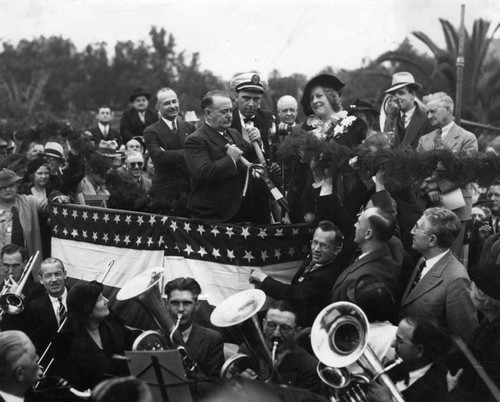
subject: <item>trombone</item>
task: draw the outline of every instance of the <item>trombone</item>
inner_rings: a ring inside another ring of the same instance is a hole
[[[9,314],[16,315],[22,313],[24,310],[24,297],[22,293],[24,287],[34,266],[39,254],[39,250],[33,255],[31,256],[23,270],[19,279],[19,283],[17,283],[10,277],[7,279],[0,295],[0,317],[4,314]]]

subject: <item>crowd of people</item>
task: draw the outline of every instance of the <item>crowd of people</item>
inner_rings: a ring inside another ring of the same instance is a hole
[[[359,99],[344,110],[341,95],[344,84],[334,75],[322,74],[307,82],[300,101],[285,93],[278,101],[276,115],[260,107],[268,83],[256,73],[239,74],[230,83],[231,91],[211,90],[201,99],[202,119],[185,120],[176,91],[163,87],[156,92],[156,110],[150,107],[151,94],[139,88],[130,95],[130,109],[122,114],[119,129],[111,127],[113,111],[104,104],[97,109],[96,125],[81,132],[65,125],[43,135],[35,130],[3,133],[0,144],[0,243],[3,278],[2,295],[15,292],[30,256],[39,253],[32,273],[22,288],[23,313],[9,315],[3,298],[0,340],[0,399],[42,398],[41,393],[31,391],[41,375],[36,356],[44,356],[49,378],[65,378],[75,389],[94,389],[93,398],[104,401],[114,392],[124,400],[153,400],[143,382],[131,377],[125,352],[131,349],[140,332],[114,314],[99,282],[79,281],[69,286],[64,262],[51,256],[48,208],[52,202],[81,204],[186,217],[206,223],[307,224],[313,228],[309,256],[288,283],[258,267],[252,269],[248,282],[274,300],[258,317],[266,354],[257,353],[234,332],[212,326],[200,307],[201,286],[192,278],[176,278],[162,289],[171,342],[183,347],[191,363],[188,374],[191,394],[196,400],[249,400],[256,395],[281,395],[268,382],[295,387],[295,398],[345,398],[350,390],[336,390],[322,383],[317,365],[327,360],[314,343],[316,322],[325,327],[339,311],[361,311],[367,322],[367,343],[382,365],[398,357],[403,364],[388,372],[395,389],[380,380],[361,386],[366,401],[391,401],[397,394],[407,401],[442,401],[499,400],[500,372],[500,176],[484,187],[453,174],[453,166],[438,158],[446,151],[457,158],[479,158],[477,137],[454,122],[454,103],[450,96],[442,92],[416,97],[422,87],[409,72],[395,72],[384,103],[385,122],[379,126],[379,112],[367,99]],[[402,181],[381,159],[366,170],[366,160],[377,160],[377,155],[402,156],[430,162],[418,173]],[[245,386],[243,394],[218,379],[224,364],[237,351],[248,354],[253,363],[234,374]],[[330,339],[331,349],[345,353],[346,344],[363,342],[348,331]],[[67,389],[58,400],[70,400],[74,397]],[[299,102],[306,118],[298,122]],[[355,364],[348,364],[348,370],[356,372]]]

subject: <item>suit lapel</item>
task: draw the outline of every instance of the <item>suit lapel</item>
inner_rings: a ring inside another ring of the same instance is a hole
[[[205,123],[203,127],[208,139],[220,148],[225,152],[226,148],[226,143],[221,135],[214,129],[207,124]]]
[[[443,143],[446,147],[446,148],[453,149],[457,148],[458,144],[458,139],[460,135],[460,128],[454,123],[453,123],[444,140]]]
[[[409,293],[409,287],[414,280],[416,272],[415,268],[411,278],[411,279],[408,285],[403,298],[401,305],[407,304],[420,297],[434,288],[440,284],[443,280],[443,272],[450,261],[451,257],[451,253],[449,250],[426,274],[417,284],[413,290]]]
[[[419,129],[422,123],[422,120],[426,118],[421,112],[417,104],[416,108],[414,113],[406,130],[405,136],[403,140],[403,145],[410,145],[416,138],[418,134]]]

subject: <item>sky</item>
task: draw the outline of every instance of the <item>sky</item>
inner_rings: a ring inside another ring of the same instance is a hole
[[[461,4],[465,4],[465,25],[470,32],[474,19],[481,18],[491,21],[493,25],[500,22],[500,0],[494,0],[298,0],[60,0],[0,0],[0,42],[8,41],[15,44],[21,39],[55,35],[71,39],[80,50],[89,43],[106,42],[111,53],[116,41],[133,40],[147,40],[151,26],[162,27],[175,36],[177,52],[184,51],[188,55],[199,51],[202,70],[209,70],[226,80],[240,72],[255,71],[266,76],[275,68],[284,76],[299,72],[311,78],[325,67],[353,69],[389,50],[395,49],[405,37],[411,37],[411,31],[422,30],[441,46],[445,44],[438,18],[445,18],[458,27],[460,20]],[[413,38],[412,42],[420,51],[426,48]]]

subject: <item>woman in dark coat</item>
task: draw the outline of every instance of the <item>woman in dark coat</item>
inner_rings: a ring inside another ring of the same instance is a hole
[[[111,317],[107,299],[102,295],[103,285],[95,281],[90,282],[80,282],[72,286],[68,293],[67,299],[68,315],[67,321],[55,342],[55,357],[51,374],[65,378],[73,387],[81,390],[91,388],[100,382],[110,377],[130,375],[126,361],[114,358],[115,355],[124,356],[126,350],[130,350],[134,339],[133,333],[116,320]]]

